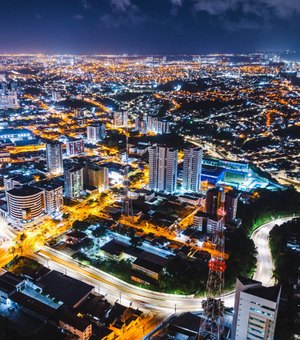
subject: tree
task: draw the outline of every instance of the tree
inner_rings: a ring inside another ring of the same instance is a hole
[[[20,241],[24,241],[26,239],[27,235],[23,232],[20,236]]]
[[[82,231],[87,229],[88,228],[90,224],[86,222],[77,220],[73,222],[72,228],[76,230]]]
[[[136,236],[133,234],[132,236],[131,234],[130,242],[132,247],[135,248],[136,248],[142,245],[143,241],[143,238],[138,236]]]
[[[100,237],[98,238],[105,236],[107,234],[107,230],[106,226],[101,224],[101,225],[92,231],[92,235],[95,237]]]

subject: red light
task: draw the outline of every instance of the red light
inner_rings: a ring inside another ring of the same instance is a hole
[[[220,272],[224,272],[226,268],[226,263],[224,261],[220,261],[212,259],[211,259],[208,264],[209,269],[213,271]]]

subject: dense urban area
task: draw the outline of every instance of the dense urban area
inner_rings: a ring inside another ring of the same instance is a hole
[[[300,208],[300,64],[285,61],[275,54],[246,54],[198,55],[192,56],[0,55],[0,265],[0,338],[5,339],[238,339],[292,339],[300,334],[299,300]]]

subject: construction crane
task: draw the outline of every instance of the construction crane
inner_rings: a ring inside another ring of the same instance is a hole
[[[221,203],[217,213],[218,219],[218,223],[216,228],[212,234],[212,242],[215,246],[215,252],[211,252],[211,258],[208,264],[209,271],[206,289],[206,294],[207,298],[202,302],[202,306],[204,313],[199,330],[198,339],[202,339],[219,340],[223,339],[224,331],[224,304],[221,298],[224,286],[224,273],[226,268],[226,264],[225,260],[229,257],[225,253],[225,233],[224,235],[225,217],[226,213],[224,208],[225,202],[225,193],[223,190],[221,197]]]

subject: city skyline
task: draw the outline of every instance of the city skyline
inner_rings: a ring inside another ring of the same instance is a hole
[[[299,294],[300,224],[300,35],[300,0],[137,0],[1,0],[0,12],[0,331],[2,340],[65,340],[151,340],[155,339],[240,340],[283,340],[300,336]]]

